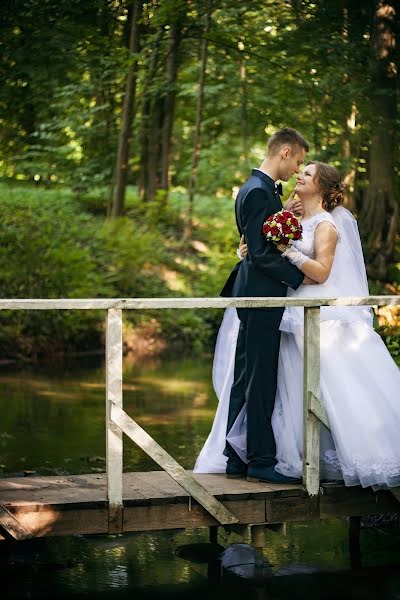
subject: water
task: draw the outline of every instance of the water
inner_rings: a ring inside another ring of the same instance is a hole
[[[40,475],[97,472],[105,470],[105,376],[103,368],[91,369],[79,369],[75,367],[71,370],[65,369],[61,372],[53,371],[52,375],[30,372],[4,374],[0,376],[0,408],[1,412],[0,431],[0,475],[22,474],[26,471],[34,471]],[[191,468],[210,427],[215,409],[216,400],[210,379],[210,361],[200,363],[188,363],[155,365],[151,368],[133,368],[126,365],[124,372],[124,408],[151,435],[186,468]],[[124,470],[157,470],[158,466],[130,441],[126,439],[124,445]]]
[[[400,598],[400,530],[395,527],[362,527],[360,540],[361,566],[354,567],[359,558],[349,554],[347,519],[321,522],[288,524],[286,536],[268,530],[264,555],[270,574],[264,582],[233,580],[225,574],[221,579],[220,563],[216,560],[217,550],[203,545],[208,542],[208,530],[180,530],[112,536],[50,538],[14,543],[0,543],[1,598],[83,597],[88,598],[196,598],[272,598],[277,599],[312,598],[391,599]],[[46,475],[105,471],[104,369],[75,367],[61,371],[12,373],[0,374],[0,476],[22,475],[33,472]],[[124,405],[126,410],[186,468],[191,468],[211,425],[216,403],[210,379],[211,361],[205,359],[198,362],[183,362],[135,368],[127,364],[124,369]],[[158,467],[125,437],[124,444],[124,470],[151,470]],[[222,548],[244,540],[234,532],[228,533],[220,528],[218,541]],[[196,552],[196,545],[183,552],[178,549],[189,544],[202,544]]]

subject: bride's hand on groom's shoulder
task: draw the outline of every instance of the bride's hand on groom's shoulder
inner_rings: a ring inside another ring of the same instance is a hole
[[[303,208],[302,203],[300,199],[295,197],[296,195],[294,191],[291,194],[285,204],[285,210],[287,210],[291,212],[297,217],[301,217],[303,212]]]

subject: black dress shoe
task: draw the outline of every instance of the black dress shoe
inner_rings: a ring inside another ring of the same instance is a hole
[[[238,457],[233,458],[229,457],[226,466],[226,474],[227,478],[235,479],[242,478],[246,477],[247,473],[247,465]]]
[[[247,471],[247,480],[253,482],[281,483],[282,484],[294,484],[301,483],[301,478],[288,477],[277,472],[272,466],[268,467],[257,466],[249,464]]]

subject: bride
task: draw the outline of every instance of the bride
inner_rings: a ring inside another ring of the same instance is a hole
[[[380,337],[373,329],[372,310],[368,307],[321,307],[321,400],[328,415],[330,431],[321,424],[320,468],[322,478],[343,479],[347,486],[356,485],[382,487],[400,486],[400,370],[394,362]],[[317,284],[302,285],[296,290],[289,289],[288,297],[309,297],[369,296],[368,286],[358,229],[354,217],[342,206],[343,190],[338,169],[316,161],[308,164],[298,179],[295,189],[303,204],[303,238],[282,254]],[[277,450],[275,471],[291,477],[302,477],[303,459],[303,307],[287,307],[282,318],[277,392],[272,422]],[[225,445],[230,392],[233,380],[234,359],[239,323],[235,309],[227,309],[218,335],[213,368],[213,383],[219,402],[211,432],[197,459],[194,472],[224,473],[227,459],[223,453]],[[227,438],[242,460],[246,463],[246,410],[244,406]],[[331,258],[326,248],[332,248]]]

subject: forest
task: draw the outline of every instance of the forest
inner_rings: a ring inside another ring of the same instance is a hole
[[[268,137],[281,126],[296,127],[310,142],[309,157],[337,165],[346,184],[346,205],[357,217],[367,265],[371,293],[400,294],[399,199],[400,195],[399,110],[399,0],[148,0],[3,0],[0,7],[0,199],[1,203],[0,252],[1,297],[6,298],[217,296],[234,263],[238,238],[234,216],[234,197],[251,170],[262,162]],[[35,362],[44,357],[54,358],[98,350],[104,342],[104,315],[94,312],[1,312],[0,317],[0,361]],[[211,352],[221,311],[185,311],[126,315],[124,345],[142,355],[188,351],[194,353]],[[400,310],[383,308],[376,312],[376,325],[395,359],[400,362]],[[284,201],[293,189],[294,179],[284,186]]]

